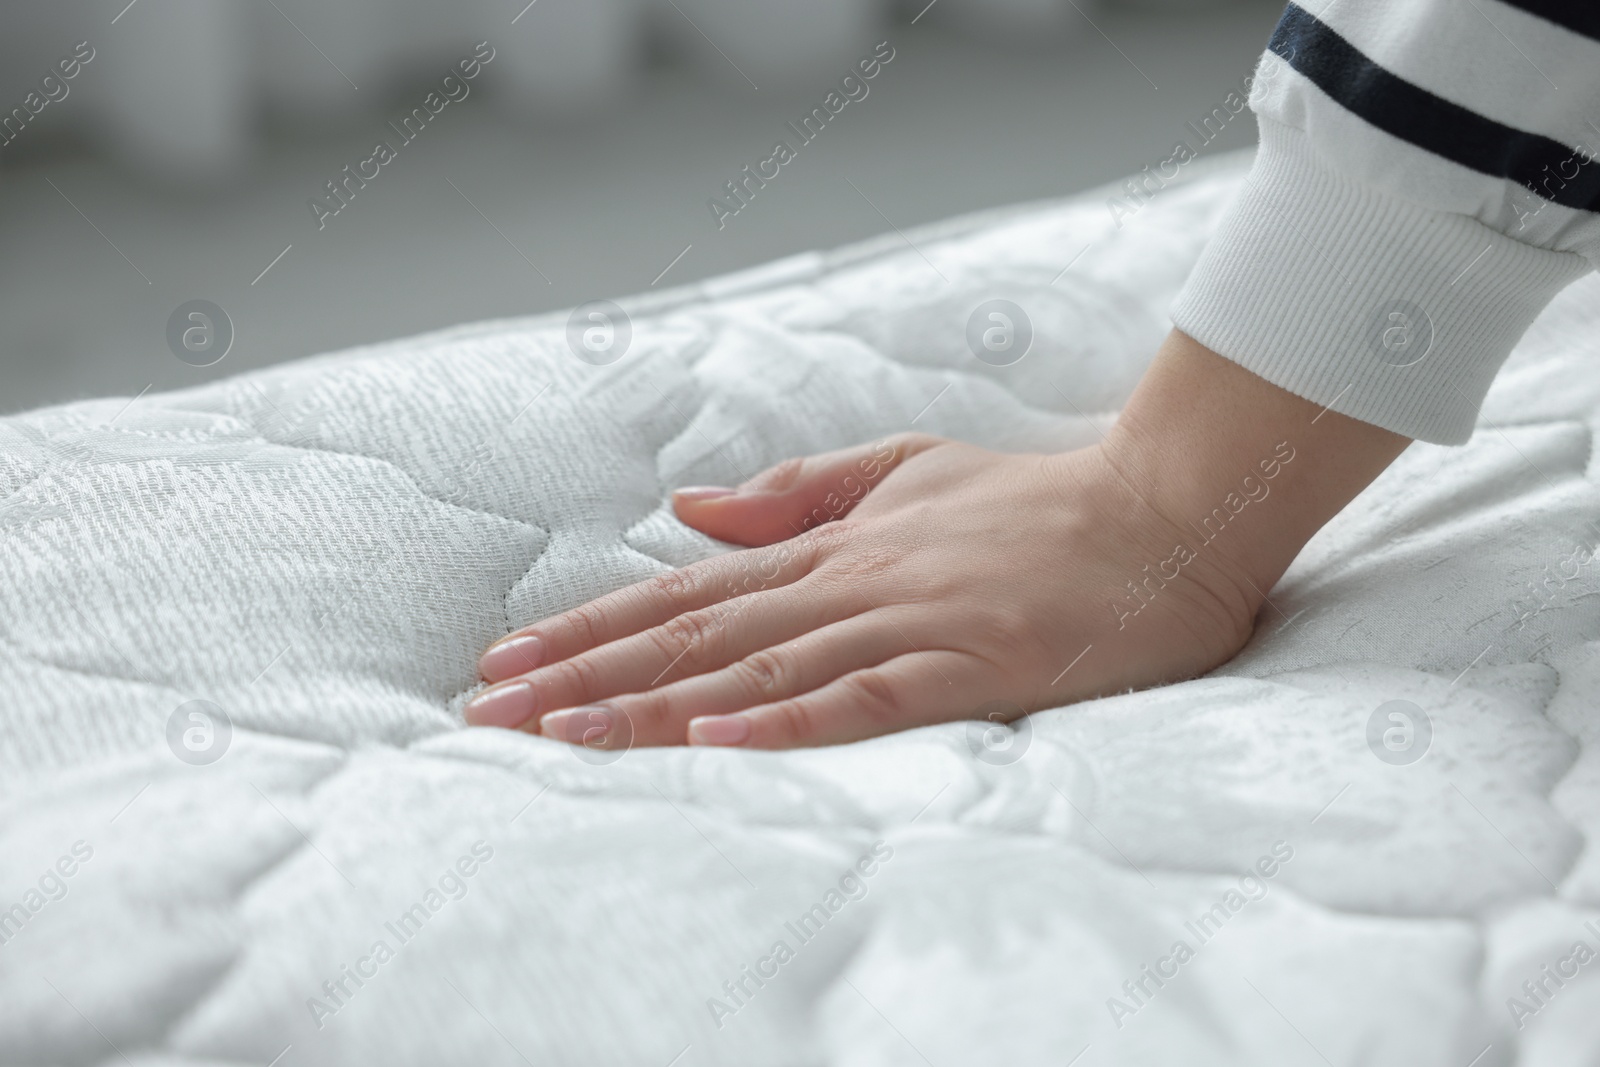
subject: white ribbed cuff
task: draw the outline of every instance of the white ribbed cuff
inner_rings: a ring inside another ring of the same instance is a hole
[[[1245,186],[1208,244],[1172,311],[1173,324],[1196,340],[1275,384],[1326,408],[1416,439],[1454,445],[1470,438],[1480,406],[1497,371],[1531,322],[1559,291],[1591,269],[1582,256],[1536,248],[1506,236],[1465,215],[1433,210],[1340,175],[1320,159],[1307,133],[1260,116],[1260,148]]]

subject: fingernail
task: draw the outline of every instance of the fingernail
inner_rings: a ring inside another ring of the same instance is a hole
[[[491,647],[481,656],[479,663],[480,674],[491,682],[525,673],[541,666],[544,661],[544,646],[541,639],[533,634],[506,638]]]
[[[736,490],[731,488],[714,486],[691,486],[681,488],[674,491],[674,495],[682,499],[693,501],[703,501],[721,498],[735,494]]]
[[[537,698],[533,688],[528,682],[519,681],[489,688],[469,702],[464,709],[465,720],[471,725],[500,727],[509,729],[517,727],[529,719],[536,712]]]
[[[744,715],[731,714],[718,716],[705,716],[690,721],[688,728],[689,741],[693,744],[720,746],[739,746],[749,739],[751,732],[750,720]]]
[[[570,743],[591,746],[600,741],[611,729],[613,722],[610,708],[602,705],[575,708],[554,712],[544,717],[540,724],[540,732],[545,737]]]

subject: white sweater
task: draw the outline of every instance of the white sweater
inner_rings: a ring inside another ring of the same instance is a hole
[[[1250,102],[1260,126],[1260,148],[1249,179],[1171,312],[1178,329],[1270,381],[1331,410],[1425,441],[1452,444],[1467,440],[1492,379],[1530,322],[1560,290],[1600,263],[1600,1],[1574,0],[1321,0],[1317,13],[1290,3],[1254,75]]]

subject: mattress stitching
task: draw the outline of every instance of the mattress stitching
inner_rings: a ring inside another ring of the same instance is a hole
[[[700,406],[687,417],[685,427],[666,441],[654,447],[652,453],[657,483],[657,495],[659,500],[665,497],[666,487],[660,472],[660,456],[693,427],[694,421],[704,410],[708,400],[702,400]],[[547,548],[552,535],[547,531],[540,531],[546,534],[546,544],[519,576],[508,585],[502,596],[502,607],[508,635],[514,628],[510,612],[510,598],[515,591],[530,575]],[[671,570],[676,568],[671,564],[651,554],[640,551],[628,541],[627,534],[662,507],[659,503],[637,519],[624,524],[618,533],[619,541],[637,553]],[[482,683],[474,681],[456,693],[446,704],[447,708]],[[409,745],[426,738],[418,738]]]
[[[141,678],[133,678],[108,671],[104,672],[91,669],[52,662],[22,645],[8,632],[0,631],[0,640],[11,648],[19,658],[27,660],[47,669],[59,671],[101,681],[121,682],[126,684],[180,693],[183,691],[174,686]]]
[[[225,966],[218,968],[210,978],[206,988],[197,992],[187,1006],[173,1012],[161,1037],[150,1048],[183,1054],[172,1047],[171,1042],[174,1032],[220,993],[227,979],[245,959],[249,951],[250,942],[243,937]],[[284,868],[308,848],[315,848],[309,837],[298,833],[298,827],[291,823],[300,839],[239,883],[226,906],[228,913],[245,932],[251,929],[244,913],[246,896],[270,875]],[[343,757],[336,766],[310,783],[299,796],[308,801],[319,790],[350,767],[350,750],[342,748]]]
[[[394,467],[407,477],[421,495],[437,502],[471,512],[501,519],[529,527],[539,532],[545,532],[548,538],[548,531],[541,531],[539,527],[531,523],[487,510],[476,509],[457,504],[452,501],[444,500],[423,490],[415,477],[398,464],[381,457],[368,455],[358,452],[346,452],[334,449],[293,445],[276,441],[262,433],[262,439],[282,447],[295,448],[309,452],[325,452],[330,454],[347,456],[371,460]],[[502,606],[505,613],[508,629],[510,624],[509,607],[509,597],[517,585],[527,578],[548,545],[548,539],[527,569],[508,587],[502,597]],[[527,780],[501,765],[491,763],[487,761],[479,761],[463,758],[464,762],[469,762],[481,767],[486,766],[501,770],[522,780]],[[277,868],[277,863],[266,869],[262,875],[254,876],[242,886],[239,894],[240,898],[268,871]],[[29,658],[41,663],[48,667],[65,670],[78,670],[74,668],[58,667],[53,664],[49,664],[38,657],[23,650],[23,654]],[[1574,760],[1567,770],[1551,784],[1551,793],[1570,773],[1572,768],[1578,761]],[[318,788],[338,774],[345,764],[341,765],[312,787],[313,789]],[[1554,420],[1537,420],[1533,422],[1507,423],[1502,425],[1511,426],[1544,425]],[[662,563],[667,566],[672,566],[647,553],[644,553],[628,542],[624,535],[624,543],[641,555]],[[685,436],[693,426],[693,418],[691,418],[690,423],[667,443],[670,444]],[[417,742],[430,739],[438,734],[433,734],[426,737],[419,737],[403,746],[401,750],[410,750]],[[51,473],[47,470],[14,491],[12,495],[24,489],[29,485]],[[216,984],[220,986],[222,980],[234,965],[230,963],[226,970],[219,972],[218,980]],[[1473,924],[1478,931],[1480,943],[1483,943],[1482,932],[1483,924],[1473,919]],[[1593,464],[1595,445],[1592,433],[1590,439],[1590,463]],[[297,846],[285,855],[284,859],[289,858],[301,851],[304,846]],[[425,757],[462,758],[454,756],[445,757],[441,754],[435,753],[417,753]],[[656,452],[658,479],[659,481],[659,464],[661,452],[668,446],[664,446]],[[217,991],[213,989],[196,1001],[195,1008],[207,997]],[[1480,954],[1478,971],[1480,976],[1485,965],[1484,958]],[[1004,827],[988,828],[997,833],[1009,833]],[[1558,692],[1562,683],[1559,671],[1556,671],[1558,681],[1556,691]],[[1547,701],[1542,711],[1547,714],[1550,702]],[[651,516],[652,512],[647,514],[638,522],[643,522]],[[242,949],[235,959],[242,958]],[[90,672],[78,671],[78,673],[88,674]],[[1571,732],[1563,729],[1564,733],[1572,734]],[[132,682],[131,679],[119,679]],[[631,531],[631,526],[624,533]],[[350,749],[343,749],[347,754]],[[1579,743],[1581,749],[1582,743],[1580,738]],[[1549,797],[1549,791],[1545,796]],[[1069,839],[1066,843],[1072,843]],[[695,417],[698,417],[698,410]],[[1324,904],[1319,907],[1326,907]],[[1569,868],[1569,876],[1571,872]]]
[[[247,418],[233,415],[256,432],[263,441],[276,446],[312,453],[321,453],[368,460],[394,469],[407,479],[420,496],[451,508],[498,519],[522,526],[540,535],[543,540],[537,551],[518,577],[507,586],[501,597],[502,613],[507,635],[512,631],[508,598],[517,585],[533,570],[548,548],[552,537],[551,531],[524,519],[485,509],[472,507],[440,497],[427,491],[412,473],[393,460],[360,452],[340,450],[319,446],[293,444],[275,439]],[[480,680],[473,679],[443,703],[445,713],[449,715],[449,708],[466,693],[482,684]]]

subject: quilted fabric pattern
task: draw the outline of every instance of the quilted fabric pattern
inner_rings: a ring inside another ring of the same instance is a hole
[[[915,427],[997,448],[1061,449],[1092,441],[1134,385],[1166,327],[1165,311],[1243,172],[1235,159],[1165,191],[1118,229],[1097,196],[993,212],[632,302],[634,342],[621,362],[595,368],[567,350],[564,315],[483,324],[295,363],[178,394],[73,404],[0,421],[0,903],[0,1059],[9,1064],[929,1064],[1573,1065],[1600,1062],[1600,967],[1573,951],[1600,938],[1600,579],[1575,553],[1600,539],[1593,437],[1600,408],[1600,283],[1578,283],[1536,324],[1497,383],[1468,446],[1416,446],[1315,540],[1276,589],[1248,650],[1209,678],[1034,715],[993,760],[981,730],[957,723],[836,748],[785,753],[638,749],[609,764],[537,737],[460,726],[478,652],[495,636],[624,584],[726,549],[670,517],[671,486],[735,481],[777,460]],[[1033,351],[1006,369],[979,363],[963,341],[970,310],[997,295],[1026,307],[1037,331]],[[222,758],[203,766],[176,758],[168,722],[196,699],[225,710],[233,731]],[[1374,710],[1403,699],[1432,725],[1425,757],[1392,766],[1368,744]]]

